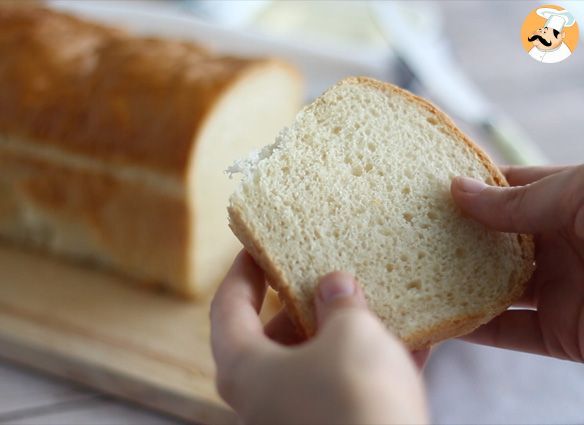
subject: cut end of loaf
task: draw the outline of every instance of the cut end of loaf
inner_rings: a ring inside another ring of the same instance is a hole
[[[370,308],[412,349],[422,348],[440,340],[468,332],[500,313],[521,294],[533,266],[532,241],[525,236],[493,232],[461,216],[450,197],[449,187],[453,176],[466,175],[492,184],[505,185],[505,180],[485,154],[464,136],[445,115],[428,103],[396,87],[365,78],[352,78],[340,82],[299,113],[291,127],[282,131],[276,142],[256,156],[240,162],[235,170],[243,173],[242,181],[230,199],[229,212],[231,228],[265,271],[270,282],[279,293],[296,324],[309,336],[316,331],[313,297],[320,276],[336,270],[345,270],[355,275],[361,284]]]
[[[225,178],[223,170],[237,158],[253,149],[257,149],[274,139],[281,127],[294,117],[301,103],[302,80],[297,71],[284,63],[274,60],[269,60],[257,64],[237,78],[217,101],[197,137],[196,149],[191,152],[188,185],[191,205],[189,209],[192,215],[189,279],[193,292],[202,293],[219,282],[233,257],[242,247],[225,226],[225,203],[234,189],[236,182]]]

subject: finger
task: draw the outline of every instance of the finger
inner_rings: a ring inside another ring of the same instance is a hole
[[[572,167],[568,166],[530,166],[526,167],[516,166],[504,166],[500,167],[501,171],[505,176],[508,182],[512,186],[521,186],[529,184],[544,178],[548,176],[565,170]]]
[[[457,177],[453,179],[451,187],[452,197],[465,214],[495,230],[509,232],[532,233],[536,234],[550,231],[554,231],[566,226],[572,226],[573,218],[578,208],[582,190],[578,190],[579,182],[574,172],[570,171],[551,175],[527,186],[508,187],[489,186],[480,181],[464,177]]]
[[[430,354],[430,349],[423,349],[425,350],[420,350],[411,352],[412,357],[415,363],[420,370],[424,368],[425,365]]]
[[[266,288],[263,273],[246,251],[242,251],[236,258],[230,270],[217,291],[212,302],[210,314],[211,318],[211,337],[212,349],[218,368],[225,366],[231,366],[245,349],[256,344],[264,337],[262,325],[258,315]]]
[[[537,311],[529,310],[508,310],[488,323],[482,326],[470,334],[462,337],[461,339],[474,343],[536,354],[545,355],[550,355],[544,343],[541,330]]]
[[[293,323],[284,309],[283,309],[267,323],[264,328],[264,332],[268,338],[283,345],[295,345],[304,341],[305,339],[298,331],[296,327]]]
[[[537,287],[531,279],[527,284],[527,285],[525,290],[521,296],[513,305],[513,307],[517,307],[528,308],[532,309],[537,307],[537,300],[535,287]]]
[[[318,326],[320,328],[333,315],[342,309],[351,308],[355,308],[366,309],[366,302],[363,294],[355,279],[351,274],[344,272],[333,272],[323,277],[320,281],[316,293],[315,303]]]

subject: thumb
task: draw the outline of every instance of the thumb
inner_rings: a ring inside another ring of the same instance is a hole
[[[322,277],[317,288],[315,302],[318,325],[319,329],[336,313],[344,309],[350,308],[367,309],[366,302],[362,291],[355,279],[351,274],[344,272],[333,272]]]
[[[495,230],[506,232],[529,233],[538,234],[563,228],[568,228],[572,229],[578,208],[584,199],[581,195],[584,191],[578,187],[580,183],[574,170],[568,170],[547,177],[525,186],[507,187],[489,186],[480,181],[464,177],[457,177],[452,180],[451,191],[454,200],[464,213],[476,220]]]

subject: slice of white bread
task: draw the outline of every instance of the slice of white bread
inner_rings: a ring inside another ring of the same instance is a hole
[[[457,129],[447,116],[426,101],[394,86],[363,78],[349,78],[337,84],[298,114],[291,127],[283,130],[275,143],[253,157],[239,162],[230,170],[244,173],[242,181],[230,199],[228,210],[232,230],[264,270],[271,285],[276,289],[295,323],[307,336],[315,333],[314,292],[320,277],[335,270],[352,272],[360,283],[372,311],[412,349],[424,348],[440,340],[467,333],[503,311],[520,296],[533,268],[533,242],[529,236],[494,232],[460,214],[450,196],[450,181],[456,175],[467,175],[495,185],[507,185],[505,179],[485,154]]]

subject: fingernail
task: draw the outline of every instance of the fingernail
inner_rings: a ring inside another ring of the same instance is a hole
[[[327,275],[322,278],[319,285],[319,297],[324,303],[328,303],[336,299],[340,298],[353,296],[355,292],[355,280],[352,275],[342,272],[335,272]]]
[[[485,189],[487,185],[481,181],[466,177],[456,177],[458,188],[463,192],[472,194],[476,194],[480,192]]]

